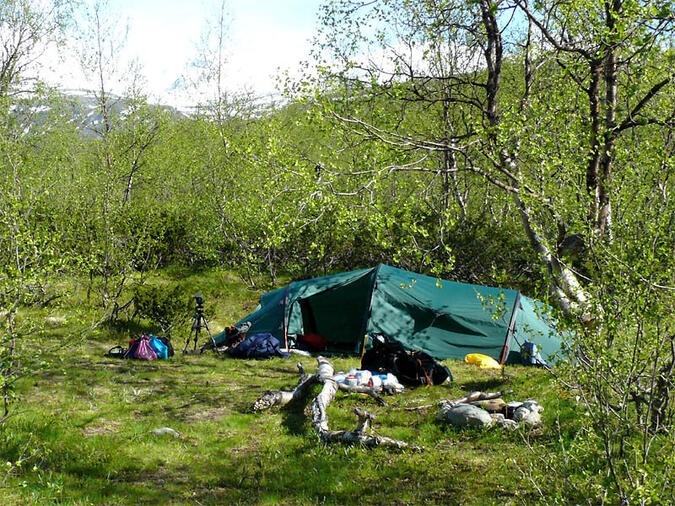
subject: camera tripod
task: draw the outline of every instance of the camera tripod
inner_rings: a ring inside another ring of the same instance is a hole
[[[197,346],[202,328],[205,328],[208,333],[213,348],[217,351],[217,347],[212,335],[204,314],[204,303],[205,301],[198,292],[195,296],[196,302],[196,306],[190,333],[187,338],[183,352],[183,354],[202,354],[206,345],[204,345],[198,350]],[[193,342],[193,346],[192,350],[188,350],[192,338]]]

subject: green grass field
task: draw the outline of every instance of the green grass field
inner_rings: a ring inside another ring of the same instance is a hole
[[[571,439],[576,409],[574,400],[556,386],[548,372],[532,368],[510,367],[505,372],[487,371],[455,361],[447,361],[455,377],[454,384],[406,390],[404,394],[386,398],[388,405],[379,408],[369,396],[339,394],[329,409],[329,423],[332,429],[354,429],[357,421],[351,410],[360,406],[376,414],[375,431],[425,447],[423,452],[321,445],[310,424],[305,405],[255,414],[248,409],[265,389],[292,388],[297,381],[296,358],[265,361],[241,361],[213,355],[175,356],[168,361],[142,362],[104,358],[107,349],[123,342],[138,329],[99,327],[85,334],[82,330],[94,316],[77,289],[70,296],[58,305],[18,316],[46,322],[43,327],[23,337],[22,347],[34,372],[19,380],[12,416],[0,431],[0,449],[6,471],[0,470],[2,504],[88,503],[131,504],[331,503],[418,504],[426,503],[460,504],[524,504],[543,499],[537,489],[543,471],[534,453],[559,452],[560,425]],[[531,433],[497,429],[460,431],[436,422],[437,408],[411,413],[404,408],[460,396],[474,390],[490,391],[513,389],[507,400],[537,399],[544,407],[545,428]],[[231,272],[192,273],[175,270],[156,274],[155,281],[178,280],[190,289],[200,290],[214,310],[212,326],[218,330],[246,315],[255,305],[260,292],[246,289]],[[333,365],[342,370],[358,366],[358,357],[332,357]],[[167,426],[181,433],[181,437],[152,435],[151,430]],[[316,360],[304,357],[300,360],[310,374],[316,370]],[[174,347],[181,350],[187,333],[173,335]]]

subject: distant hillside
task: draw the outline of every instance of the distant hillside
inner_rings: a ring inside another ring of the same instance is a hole
[[[15,102],[8,110],[8,120],[15,124],[25,135],[35,128],[42,128],[59,120],[74,125],[87,137],[95,136],[102,131],[104,122],[103,116],[96,95],[85,90],[67,90],[27,98]],[[122,120],[132,112],[133,101],[111,94],[106,97],[112,121]],[[173,107],[160,104],[150,104],[149,108],[164,111],[175,117],[186,117],[189,115]]]

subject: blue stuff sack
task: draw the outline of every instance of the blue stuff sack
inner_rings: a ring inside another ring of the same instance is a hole
[[[546,362],[542,358],[539,352],[539,347],[535,344],[529,341],[525,341],[520,349],[521,358],[521,362],[525,365],[530,365],[547,366]]]
[[[154,350],[156,354],[159,359],[168,359],[168,349],[166,345],[162,341],[151,334],[150,337],[150,347]]]
[[[269,333],[263,333],[250,336],[236,346],[227,351],[233,358],[250,359],[268,359],[276,356],[285,358],[289,358],[291,354],[280,351],[280,344],[278,340]]]

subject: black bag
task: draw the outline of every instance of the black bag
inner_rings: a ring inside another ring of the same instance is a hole
[[[382,335],[373,335],[373,347],[362,356],[361,369],[385,373],[389,372],[395,375],[402,384],[410,386],[423,385],[438,385],[448,380],[453,381],[452,375],[449,369],[435,361],[429,354],[418,350],[414,351],[406,350],[399,342]]]
[[[123,359],[127,351],[126,349],[121,346],[115,346],[109,350],[105,355],[106,357],[113,358],[118,358]]]
[[[418,350],[411,352],[412,358],[418,362],[419,366],[424,374],[428,385],[438,385],[448,381],[453,381],[452,375],[448,367],[440,364],[434,360],[431,356],[424,352]]]
[[[136,352],[139,346],[140,342],[140,338],[133,340],[130,344],[130,346],[124,355],[123,358],[127,359],[131,359],[135,358]]]

